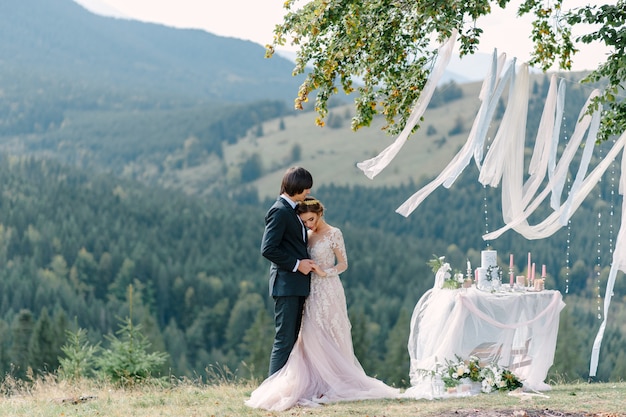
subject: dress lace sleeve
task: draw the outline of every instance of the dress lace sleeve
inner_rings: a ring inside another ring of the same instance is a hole
[[[334,267],[328,268],[324,270],[327,274],[338,275],[347,270],[348,266],[347,254],[346,251],[343,236],[341,230],[334,227],[330,235],[330,239],[331,247],[335,255],[336,261]]]

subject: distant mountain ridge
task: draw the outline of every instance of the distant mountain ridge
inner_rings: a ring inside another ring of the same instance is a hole
[[[97,16],[71,0],[4,0],[0,5],[0,122],[0,152],[54,158],[91,170],[105,170],[153,184],[186,190],[190,193],[206,193],[236,185],[255,187],[261,196],[272,193],[287,165],[297,163],[318,170],[317,183],[363,184],[364,177],[354,164],[378,154],[391,139],[382,129],[381,118],[371,127],[355,133],[350,130],[352,105],[331,107],[326,129],[315,128],[313,114],[300,112],[297,117],[291,104],[302,79],[291,77],[293,63],[281,57],[265,60],[263,47],[252,42],[216,36],[202,30],[186,30],[130,20]],[[463,144],[478,106],[480,82],[463,83],[463,96],[443,107],[428,109],[424,116],[424,129],[415,134],[425,140],[409,141],[396,162],[397,167],[379,176],[376,182],[366,181],[368,186],[393,185],[434,176]],[[467,78],[481,71],[482,56],[472,56],[462,60]]]
[[[453,81],[459,84],[483,80],[491,65],[491,54],[487,53],[477,53],[461,58],[459,56],[453,55],[440,81],[443,84]],[[96,14],[128,19],[128,16],[100,0],[74,0],[79,4]],[[276,48],[276,54],[293,62],[295,62],[296,53],[291,50]],[[212,32],[209,28],[207,32]]]
[[[201,30],[186,30],[170,28],[162,25],[98,16],[71,0],[3,0],[0,4],[0,65],[6,69],[29,73],[63,76],[75,81],[97,84],[109,84],[130,89],[155,89],[170,94],[183,95],[209,101],[253,101],[259,99],[275,99],[292,100],[301,81],[291,76],[293,64],[280,56],[265,60],[263,47],[252,42],[216,36]]]

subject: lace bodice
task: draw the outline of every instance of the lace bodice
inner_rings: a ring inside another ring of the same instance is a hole
[[[348,267],[347,258],[343,237],[341,230],[329,225],[329,229],[319,235],[309,232],[309,256],[326,272],[327,276],[337,275],[345,271]]]

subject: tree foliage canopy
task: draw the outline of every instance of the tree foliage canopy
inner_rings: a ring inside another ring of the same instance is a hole
[[[402,129],[429,76],[437,51],[437,45],[458,30],[461,56],[474,53],[477,49],[483,31],[477,24],[477,18],[491,14],[493,7],[513,7],[508,0],[430,0],[426,1],[388,0],[314,0],[305,2],[302,6],[294,0],[288,0],[283,4],[287,12],[282,23],[276,26],[273,43],[267,46],[267,57],[272,56],[276,47],[285,45],[289,36],[291,44],[299,46],[294,75],[308,72],[295,100],[295,107],[300,110],[312,91],[317,91],[315,109],[318,114],[316,124],[323,125],[328,112],[328,100],[341,89],[347,94],[357,91],[355,100],[356,114],[352,122],[353,131],[370,124],[376,114],[382,114],[386,121],[385,129],[395,134]],[[606,139],[610,134],[621,133],[626,126],[626,106],[618,97],[626,74],[626,60],[624,53],[626,42],[626,8],[623,0],[619,0],[616,5],[590,6],[565,11],[561,8],[564,0],[554,0],[548,3],[541,0],[525,0],[517,10],[518,16],[534,14],[531,36],[534,46],[530,64],[540,66],[544,71],[552,67],[557,60],[559,69],[571,70],[573,55],[577,52],[572,37],[572,27],[581,24],[591,24],[598,29],[575,40],[584,43],[601,42],[613,51],[601,65],[583,81],[592,82],[608,79],[608,85],[602,95],[596,100],[595,105],[608,104],[604,114],[601,138]],[[356,77],[362,80],[362,85],[354,86],[353,81]]]
[[[570,47],[571,32],[567,27],[579,24],[587,24],[598,25],[598,29],[576,39],[586,44],[598,41],[610,48],[611,52],[604,63],[586,77],[582,82],[595,82],[606,79],[607,85],[603,93],[593,101],[592,111],[602,104],[606,105],[599,135],[600,139],[606,139],[611,135],[621,134],[626,128],[626,101],[623,96],[626,78],[626,1],[618,0],[615,5],[587,6],[564,15],[562,19],[565,23],[562,30],[564,48]],[[569,70],[569,66],[560,65]]]

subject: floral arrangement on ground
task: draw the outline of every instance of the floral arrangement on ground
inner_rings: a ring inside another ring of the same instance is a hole
[[[463,359],[456,355],[456,361],[447,360],[444,366],[439,365],[433,375],[433,377],[440,377],[446,388],[452,388],[460,385],[467,381],[475,382],[481,384],[481,392],[488,393],[495,391],[511,391],[522,387],[523,383],[519,379],[513,372],[508,369],[501,367],[496,363],[491,363],[482,367],[479,358],[473,356],[467,359]]]

